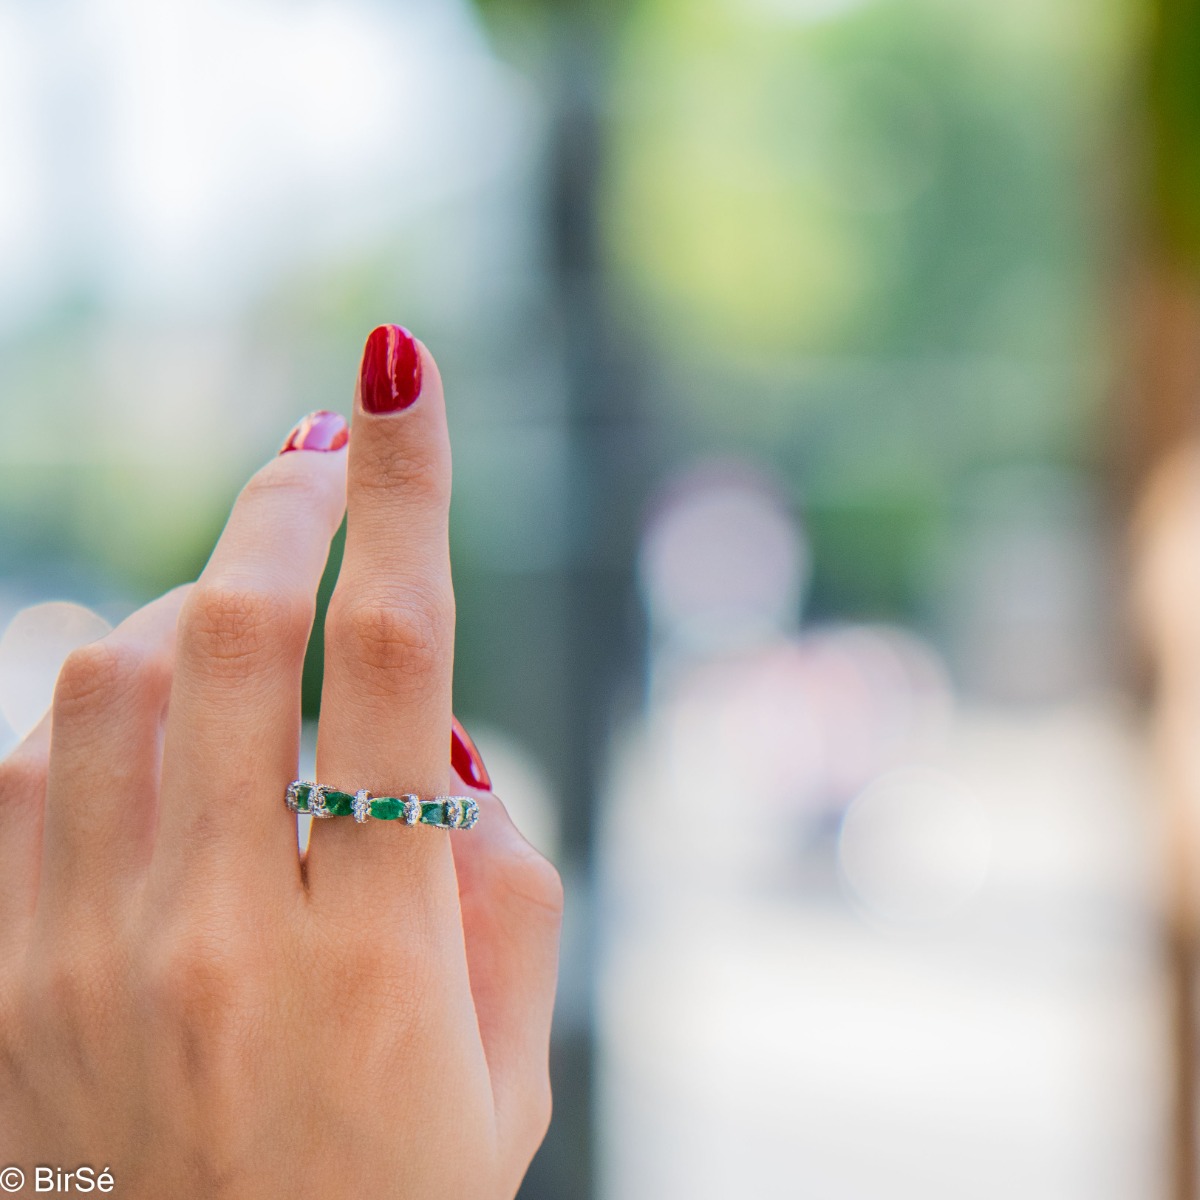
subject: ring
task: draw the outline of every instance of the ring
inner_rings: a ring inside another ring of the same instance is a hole
[[[473,828],[479,818],[478,804],[473,798],[464,796],[440,796],[424,799],[414,794],[406,794],[400,797],[374,796],[363,788],[352,793],[307,780],[294,780],[287,788],[285,799],[287,808],[293,813],[307,814],[317,819],[351,815],[359,824],[370,820],[401,821],[410,826],[421,824],[438,828],[467,830]]]

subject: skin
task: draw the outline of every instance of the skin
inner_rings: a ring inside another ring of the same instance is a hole
[[[496,797],[469,789],[448,767],[454,613],[448,550],[450,456],[440,375],[423,346],[423,390],[411,408],[385,416],[365,413],[356,397],[349,451],[287,453],[265,465],[244,488],[201,579],[142,608],[102,640],[75,651],[63,666],[49,715],[0,768],[0,1163],[24,1166],[31,1196],[33,1165],[110,1167],[122,1198],[512,1198],[549,1122],[548,1045],[563,897],[557,872],[519,836]],[[456,832],[342,818],[315,823],[304,863],[282,795],[298,764],[301,666],[329,541],[349,506],[345,560],[327,618],[325,679],[318,747],[318,779],[382,794],[474,794],[482,811],[475,830]]]

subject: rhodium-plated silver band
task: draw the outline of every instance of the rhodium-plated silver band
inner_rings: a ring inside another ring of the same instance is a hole
[[[352,792],[308,780],[295,780],[288,786],[285,797],[286,806],[294,813],[307,814],[318,820],[349,815],[359,824],[375,820],[400,822],[410,826],[421,824],[436,828],[464,830],[473,828],[479,818],[479,809],[474,797],[443,795],[426,798],[411,793],[396,797],[373,795],[363,788]]]

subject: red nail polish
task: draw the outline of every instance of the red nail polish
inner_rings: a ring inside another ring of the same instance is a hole
[[[298,423],[289,435],[281,449],[279,454],[298,450],[335,451],[345,446],[348,439],[347,422],[340,414],[322,410],[308,415]]]
[[[369,413],[390,413],[407,408],[418,398],[421,389],[422,373],[421,357],[416,343],[409,332],[395,324],[377,327],[368,337],[364,351],[360,375],[362,408]]]
[[[471,786],[479,790],[490,791],[492,787],[492,782],[478,750],[470,736],[455,716],[452,720],[451,753],[451,764],[460,777]]]

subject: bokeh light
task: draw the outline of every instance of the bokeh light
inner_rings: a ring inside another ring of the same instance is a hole
[[[808,550],[801,528],[786,508],[782,495],[751,468],[731,464],[697,469],[675,483],[649,521],[642,540],[640,574],[654,632],[693,649],[705,650],[757,640],[792,627],[799,621],[801,600],[808,573]]]
[[[985,884],[991,852],[991,831],[986,811],[962,784],[948,776],[909,767],[891,772],[874,781],[852,802],[843,819],[839,840],[839,863],[846,886],[872,916],[901,927],[950,919],[976,898]]]
[[[51,601],[24,607],[12,617],[0,638],[0,714],[21,738],[31,731],[50,707],[57,678],[63,662],[72,650],[103,637],[112,627],[103,617],[85,606],[65,601]]]

